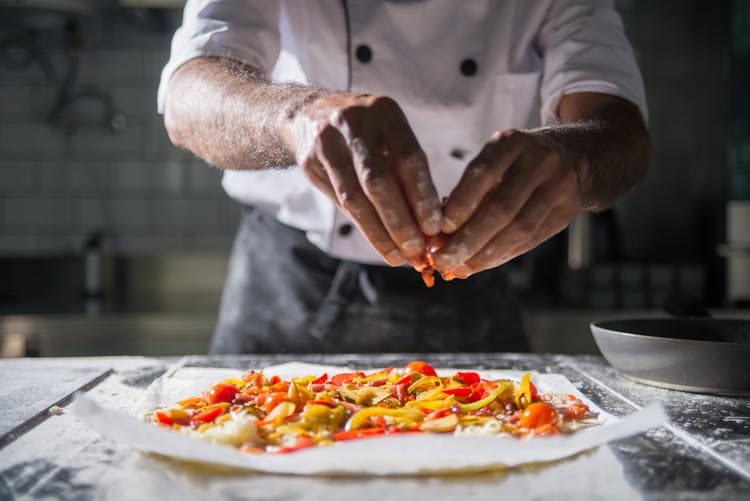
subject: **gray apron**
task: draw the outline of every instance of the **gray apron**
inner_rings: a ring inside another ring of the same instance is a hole
[[[263,353],[468,352],[528,351],[528,344],[523,332],[519,307],[508,291],[504,274],[500,269],[483,272],[466,279],[444,282],[437,276],[434,288],[426,288],[419,274],[412,269],[359,264],[330,257],[309,242],[303,232],[285,225],[258,209],[245,206],[232,252],[218,320],[211,345],[211,354]]]

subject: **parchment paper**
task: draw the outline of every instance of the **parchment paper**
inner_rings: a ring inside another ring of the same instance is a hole
[[[567,436],[541,437],[523,440],[508,436],[492,437],[472,437],[441,434],[379,436],[336,443],[330,446],[310,448],[287,454],[254,454],[242,453],[230,447],[201,441],[138,420],[135,415],[157,406],[168,405],[201,392],[224,378],[239,375],[237,371],[225,369],[183,368],[154,383],[132,409],[132,415],[105,408],[82,394],[72,404],[75,415],[108,438],[134,449],[186,460],[248,469],[263,472],[304,475],[415,475],[482,471],[561,459],[611,441],[627,437],[667,423],[667,417],[660,404],[656,403],[623,419],[618,419],[604,412],[578,391],[564,376],[553,374],[534,374],[531,379],[541,392],[571,393],[583,400],[593,411],[598,412],[600,425],[582,430]],[[334,373],[352,370],[348,368],[291,363],[263,369],[267,377],[276,374],[285,379],[310,374]],[[523,371],[480,371],[482,377],[490,379],[507,378],[517,380],[523,375]],[[440,376],[456,372],[451,369],[437,369]]]

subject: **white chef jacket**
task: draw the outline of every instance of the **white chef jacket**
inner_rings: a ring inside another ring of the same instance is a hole
[[[432,176],[440,198],[449,195],[469,161],[495,131],[509,127],[525,128],[554,122],[559,98],[566,93],[589,91],[617,95],[635,103],[646,118],[645,93],[635,59],[612,0],[306,0],[187,0],[182,25],[174,34],[170,59],[163,71],[158,96],[159,112],[163,112],[167,80],[182,63],[199,56],[223,56],[241,60],[269,74],[273,81],[309,84],[335,89],[347,89],[390,96],[400,104],[428,159]],[[331,202],[308,182],[299,169],[224,172],[222,185],[231,198],[273,213],[281,222],[305,231],[310,241],[333,256],[365,263],[384,263],[360,233]]]

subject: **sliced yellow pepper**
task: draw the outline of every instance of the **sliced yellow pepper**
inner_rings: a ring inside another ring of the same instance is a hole
[[[417,422],[423,419],[424,415],[422,412],[412,408],[400,409],[394,409],[378,407],[368,407],[356,412],[347,422],[345,426],[346,431],[356,430],[362,427],[370,417],[377,416],[388,416],[398,418],[404,418]]]
[[[523,376],[520,382],[517,390],[514,395],[514,402],[517,408],[522,409],[528,406],[531,402],[531,391],[530,384],[531,372],[526,372]]]
[[[219,384],[231,384],[235,386],[239,389],[242,389],[245,385],[246,383],[242,380],[238,378],[229,378],[224,380]]]

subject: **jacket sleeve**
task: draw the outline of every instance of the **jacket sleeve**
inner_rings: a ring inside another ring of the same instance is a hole
[[[612,0],[555,0],[550,3],[550,7],[538,37],[538,45],[543,58],[543,72],[541,88],[541,118],[544,125],[558,120],[557,110],[562,95],[578,92],[595,92],[619,96],[638,106],[646,121],[648,112],[642,78],[631,46],[625,34],[621,18],[614,8]]]
[[[279,55],[279,0],[188,0],[184,9],[182,25],[176,31],[172,40],[170,58],[162,72],[158,94],[158,112],[163,113],[168,81],[172,74],[184,63],[194,58],[207,56],[235,58],[257,68],[267,74],[270,73]]]

